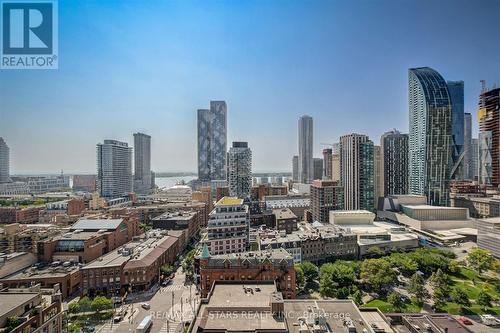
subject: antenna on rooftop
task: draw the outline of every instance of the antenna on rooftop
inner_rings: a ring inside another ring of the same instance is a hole
[[[481,86],[481,93],[487,92],[486,91],[486,82],[483,78],[483,80],[480,80]]]

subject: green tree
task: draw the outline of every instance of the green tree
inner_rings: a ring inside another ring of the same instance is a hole
[[[458,261],[456,260],[451,260],[449,263],[448,267],[448,271],[452,274],[458,274],[460,271],[460,265]]]
[[[404,306],[404,303],[399,293],[395,291],[391,292],[387,299],[387,300],[393,307],[396,312],[401,312],[401,310]]]
[[[166,264],[162,266],[161,265],[160,271],[163,276],[168,276],[175,272],[175,268],[172,265]]]
[[[470,267],[477,271],[480,275],[484,271],[493,268],[494,259],[489,251],[477,248],[473,248],[469,253],[467,257],[467,261]]]
[[[302,291],[305,286],[305,278],[304,273],[302,269],[300,264],[295,264],[294,267],[296,274],[296,284],[298,289]]]
[[[113,306],[112,300],[103,296],[97,296],[92,300],[91,305],[92,310],[98,312],[109,309],[111,309]]]
[[[353,285],[356,275],[353,267],[346,262],[339,261],[334,263],[328,263],[321,266],[320,273],[320,293],[324,296],[330,297],[345,298],[349,295],[349,287]]]
[[[418,273],[414,273],[411,278],[409,282],[408,291],[414,296],[417,301],[417,302],[422,303],[426,295],[425,282],[424,278]]]
[[[485,309],[491,306],[492,297],[486,292],[483,290],[481,290],[478,295],[477,300],[477,304],[481,306]]]
[[[431,275],[430,279],[431,285],[432,285],[434,289],[439,289],[442,293],[444,295],[448,295],[450,287],[449,288],[451,281],[449,277],[449,276],[440,269],[439,269]]]
[[[368,248],[366,254],[367,257],[372,258],[377,258],[382,256],[386,253],[383,250],[376,246],[371,246],[373,247]]]
[[[85,297],[79,299],[78,303],[80,307],[80,311],[82,312],[86,312],[91,311],[91,302],[89,298],[85,296]]]
[[[432,298],[434,305],[436,309],[442,309],[446,303],[447,295],[443,290],[439,288],[435,288],[433,291]]]
[[[76,320],[69,323],[68,327],[69,333],[77,333],[81,331],[82,327],[82,325],[80,321]]]
[[[76,313],[80,312],[81,307],[79,303],[77,302],[73,302],[69,304],[68,309],[69,313]]]
[[[352,299],[352,300],[355,304],[359,306],[363,303],[362,298],[362,292],[357,288],[354,289],[356,290],[352,293],[351,294],[349,298]]]
[[[470,306],[470,301],[467,294],[466,293],[463,289],[459,287],[455,287],[451,292],[451,297],[452,301],[461,306],[462,308]]]
[[[360,276],[364,281],[373,291],[377,292],[381,292],[383,288],[387,285],[394,284],[396,281],[396,273],[392,268],[390,263],[386,260],[382,259],[365,259],[361,265]]]
[[[301,263],[301,267],[305,277],[306,283],[311,283],[315,281],[318,277],[319,272],[318,271],[318,267],[312,263],[307,261]]]

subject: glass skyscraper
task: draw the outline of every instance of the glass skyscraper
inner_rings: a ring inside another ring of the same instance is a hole
[[[151,136],[141,133],[134,133],[134,192],[141,194],[147,194],[151,192],[152,185],[151,166]]]
[[[227,106],[225,101],[210,101],[210,109],[199,109],[197,122],[198,130],[198,179],[203,181],[218,180],[226,180],[226,175],[227,135]]]
[[[230,196],[244,199],[250,196],[252,184],[252,153],[247,142],[234,142],[228,153],[228,178],[229,192]]]
[[[465,166],[465,161],[464,156],[461,156],[464,151],[464,81],[448,81],[447,84],[452,106],[452,157],[453,165],[450,176],[451,179],[463,179]]]
[[[298,141],[299,153],[298,174],[300,183],[311,183],[314,177],[313,152],[313,118],[307,115],[305,115],[299,118],[298,127]]]
[[[435,205],[447,205],[449,201],[449,190],[450,172],[452,168],[452,103],[447,83],[439,73],[428,67],[409,69],[409,163],[410,193],[427,196],[428,203]]]
[[[99,143],[97,146],[97,186],[101,196],[103,197],[114,198],[129,194],[132,190],[132,149],[127,143],[114,140],[104,140],[104,143]]]

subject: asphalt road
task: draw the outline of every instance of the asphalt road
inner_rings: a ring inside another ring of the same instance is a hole
[[[174,278],[168,286],[159,288],[155,293],[144,293],[136,295],[137,299],[134,299],[133,303],[125,304],[124,307],[127,308],[127,313],[120,323],[114,324],[110,322],[105,324],[102,328],[98,329],[95,333],[134,333],[140,322],[148,315],[153,316],[153,324],[149,333],[175,333],[183,321],[189,321],[192,317],[192,313],[199,301],[199,297],[195,295],[196,289],[195,285],[184,285],[185,276],[179,267]],[[150,309],[145,309],[141,307],[142,302],[150,304]]]

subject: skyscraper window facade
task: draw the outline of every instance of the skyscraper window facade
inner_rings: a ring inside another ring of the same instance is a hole
[[[247,142],[234,142],[228,153],[228,180],[230,196],[244,199],[250,196],[252,184],[252,153]]]
[[[479,182],[482,184],[496,186],[500,185],[500,88],[497,88],[489,90],[485,90],[480,94],[478,115],[479,125]]]
[[[299,155],[298,172],[299,176],[298,181],[301,183],[311,183],[314,177],[313,154],[313,118],[307,115],[305,115],[299,118],[298,127],[298,139]]]
[[[374,210],[374,149],[373,142],[365,135],[355,133],[346,135],[340,137],[340,173],[341,183],[344,188],[344,209],[351,210],[365,209],[370,211]]]
[[[452,104],[447,83],[437,71],[427,67],[415,68],[409,70],[409,178],[410,182],[409,189],[411,194],[422,195],[426,196],[429,204],[438,205],[447,205],[449,201],[449,190],[450,172],[452,168]]]
[[[464,81],[448,81],[447,84],[452,106],[452,156],[453,166],[450,175],[451,179],[463,179],[465,159],[464,158],[464,141],[465,137],[464,118]]]
[[[141,133],[135,133],[134,136],[134,192],[141,194],[147,194],[151,192],[152,185],[151,182],[152,178],[151,171],[151,136]]]
[[[132,192],[132,149],[127,143],[114,140],[104,140],[104,143],[97,144],[97,185],[100,196],[108,198],[114,198],[122,196]]]
[[[0,183],[3,183],[10,182],[10,151],[8,146],[5,141],[1,136],[0,138]]]
[[[396,130],[392,130],[383,134],[381,138],[381,145],[383,161],[383,174],[384,196],[403,194],[407,194],[409,185],[408,180],[408,134],[403,134]]]
[[[227,136],[227,106],[225,101],[210,101],[210,109],[199,109],[197,117],[198,139],[198,178],[203,181],[218,180],[226,180]]]
[[[323,150],[323,179],[327,180],[331,180],[332,178],[332,150],[331,148],[327,148]]]

